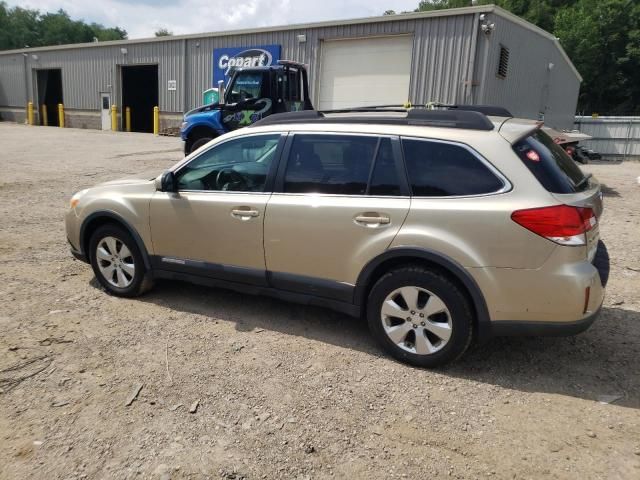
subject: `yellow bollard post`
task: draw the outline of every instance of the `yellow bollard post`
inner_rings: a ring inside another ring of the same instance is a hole
[[[117,107],[114,103],[111,107],[111,130],[113,131],[117,131]]]
[[[153,132],[156,137],[159,133],[159,107],[155,106],[153,110]]]
[[[48,115],[47,108],[46,104],[43,104],[41,107],[42,122],[41,122],[43,126],[48,126]]]
[[[125,109],[125,120],[126,130],[127,132],[131,132],[131,111],[130,107],[127,106]]]
[[[33,102],[28,102],[27,107],[27,121],[29,125],[34,125],[34,109]]]
[[[58,105],[58,110],[59,126],[60,128],[64,128],[65,126],[65,120],[64,111],[64,107],[62,103],[61,103],[59,104]]]

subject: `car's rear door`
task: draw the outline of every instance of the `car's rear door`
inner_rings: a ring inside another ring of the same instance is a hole
[[[399,159],[399,144],[397,138],[390,136],[321,132],[307,133],[290,133],[276,179],[276,185],[268,204],[265,219],[265,258],[271,285],[277,288],[351,302],[357,276],[368,261],[386,250],[404,221],[410,206],[406,178]]]

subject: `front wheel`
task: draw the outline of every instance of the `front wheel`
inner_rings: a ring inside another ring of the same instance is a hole
[[[205,145],[213,139],[209,137],[202,137],[204,138],[199,138],[193,142],[193,143],[189,152],[190,153],[194,152],[195,151],[201,147]]]
[[[398,360],[420,367],[436,367],[455,360],[465,352],[471,342],[473,330],[472,326],[473,316],[468,300],[462,291],[444,275],[420,267],[407,267],[392,271],[382,276],[373,287],[370,293],[367,306],[367,316],[370,330],[382,347]]]
[[[152,282],[150,276],[146,270],[141,253],[131,235],[119,226],[113,225],[106,225],[97,229],[91,237],[89,244],[91,264],[97,279],[106,290],[115,295],[125,297],[133,297],[141,294],[152,286]]]

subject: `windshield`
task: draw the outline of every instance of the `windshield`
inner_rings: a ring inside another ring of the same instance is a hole
[[[230,86],[227,102],[236,103],[240,101],[251,99],[257,99],[263,97],[264,77],[264,72],[239,72],[234,81]]]
[[[589,187],[588,179],[582,171],[561,147],[554,142],[545,132],[539,130],[517,143],[512,147],[527,167],[544,187],[550,192],[559,194],[572,193],[585,190]]]

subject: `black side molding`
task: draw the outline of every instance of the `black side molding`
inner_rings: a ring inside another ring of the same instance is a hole
[[[269,271],[267,274],[270,285],[277,289],[325,298],[338,301],[351,303],[353,299],[354,287],[348,284],[330,280],[287,273]]]
[[[253,295],[263,295],[289,302],[326,308],[354,317],[360,317],[360,308],[350,303],[335,300],[311,295],[281,290],[275,288],[217,279],[207,276],[197,275],[166,270],[153,270],[154,278],[177,280],[212,287],[225,289]]]
[[[202,261],[153,255],[150,258],[153,271],[164,270],[191,275],[215,278],[224,281],[243,283],[248,285],[263,286],[267,286],[266,277],[266,273],[264,270],[221,264],[216,264]]]

